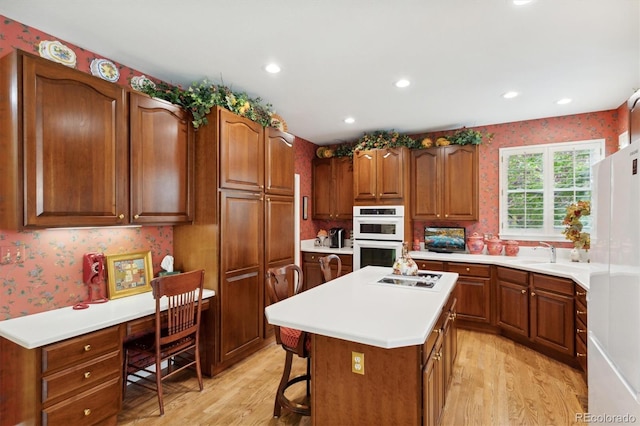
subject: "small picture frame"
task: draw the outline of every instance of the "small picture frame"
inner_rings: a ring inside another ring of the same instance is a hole
[[[302,199],[302,218],[303,220],[307,220],[308,218],[308,196],[303,196]]]
[[[106,256],[108,285],[108,295],[109,299],[114,299],[151,291],[150,283],[153,278],[151,251],[139,252]]]

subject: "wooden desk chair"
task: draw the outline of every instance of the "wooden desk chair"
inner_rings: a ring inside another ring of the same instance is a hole
[[[200,364],[199,348],[199,333],[201,313],[204,271],[198,270],[185,273],[154,278],[151,283],[152,293],[156,301],[155,324],[155,331],[133,339],[124,343],[124,362],[123,399],[126,391],[127,383],[133,383],[157,391],[160,415],[164,414],[162,381],[189,367],[194,366],[197,374],[200,391],[204,390]],[[168,310],[161,311],[161,300],[164,296],[168,301]],[[162,361],[167,361],[167,368],[162,370]],[[130,380],[128,376],[135,376],[138,380]],[[149,375],[156,375],[154,379]]]
[[[277,343],[282,346],[286,353],[285,365],[282,377],[276,395],[274,407],[274,417],[280,417],[282,406],[292,412],[304,415],[310,415],[310,404],[301,404],[288,399],[285,395],[286,389],[297,382],[306,381],[307,401],[310,394],[310,352],[311,342],[309,333],[285,327],[274,326]],[[303,271],[296,264],[290,264],[282,267],[270,268],[266,274],[266,287],[271,303],[276,303],[300,292],[302,288],[303,278]],[[294,354],[307,360],[307,369],[306,374],[290,378],[292,363]],[[292,286],[288,280],[292,280]],[[293,276],[297,275],[297,279]]]
[[[320,267],[323,275],[323,282],[325,283],[341,276],[342,268],[341,260],[339,256],[334,254],[331,254],[326,256],[319,258]],[[332,259],[337,261],[337,272],[335,277],[332,277],[331,264]]]

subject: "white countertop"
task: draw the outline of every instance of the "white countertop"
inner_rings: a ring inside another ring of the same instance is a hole
[[[105,328],[156,313],[155,312],[155,300],[150,291],[140,294],[112,300],[99,304],[92,304],[86,309],[75,310],[71,307],[62,308],[2,321],[0,321],[0,336],[7,339],[28,349],[32,349]],[[215,296],[214,290],[204,289],[203,294],[203,299]],[[165,302],[161,304],[162,309],[166,310],[166,298],[162,298]]]
[[[327,246],[314,246],[315,239],[311,239],[309,240],[303,240],[300,242],[301,252],[310,252],[332,254],[344,254],[353,255],[353,247],[331,248]],[[327,243],[327,241],[324,242]]]
[[[453,253],[436,253],[423,250],[409,252],[410,256],[417,260],[433,260],[497,265],[572,279],[584,289],[589,290],[590,273],[592,272],[592,265],[588,263],[570,262],[568,249],[557,249],[557,263],[551,263],[548,249],[541,249],[535,250],[531,247],[521,247],[518,256],[493,255],[481,254],[477,255]],[[314,239],[301,241],[301,251],[306,252],[345,254],[353,254],[353,248],[334,248],[314,246]]]
[[[436,322],[458,278],[458,273],[437,272],[443,275],[438,284],[439,291],[423,289],[400,287],[376,284],[377,280],[392,272],[391,268],[368,266],[267,307],[265,313],[270,324],[289,327],[313,333],[384,348],[392,348],[423,344]]]
[[[549,252],[546,250],[537,250],[522,247],[518,256],[491,255],[481,254],[436,253],[427,251],[412,251],[409,253],[411,257],[417,260],[430,260],[471,263],[496,265],[562,277],[569,278],[588,291],[591,271],[593,266],[589,263],[571,262],[564,254],[563,249],[558,249],[558,254],[556,263],[551,263],[549,257]]]

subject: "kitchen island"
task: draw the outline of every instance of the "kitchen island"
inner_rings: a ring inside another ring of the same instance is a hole
[[[392,272],[390,268],[369,266],[270,306],[265,311],[269,323],[303,330],[312,334],[311,368],[312,422],[317,425],[344,424],[429,424],[437,421],[442,408],[456,348],[455,329],[452,325],[455,317],[455,301],[452,296],[458,275],[454,273],[438,272],[442,276],[433,289],[387,285],[376,282]]]

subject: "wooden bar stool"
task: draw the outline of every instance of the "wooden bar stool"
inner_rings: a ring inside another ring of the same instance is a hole
[[[305,405],[288,399],[285,394],[287,388],[296,383],[306,381],[307,401],[310,394],[310,354],[311,342],[310,335],[303,331],[286,327],[274,326],[275,330],[276,342],[284,348],[286,354],[284,371],[276,395],[274,409],[274,417],[280,417],[282,407],[294,413],[309,416],[311,408],[309,402]],[[276,303],[300,292],[302,288],[303,278],[303,271],[296,264],[290,264],[282,267],[270,268],[266,274],[266,287],[271,303]],[[290,378],[293,356],[296,355],[307,360],[307,367],[306,374]]]
[[[322,274],[323,282],[325,283],[333,279],[341,276],[342,269],[342,265],[341,260],[339,256],[334,254],[332,254],[319,258],[320,267],[323,275]],[[332,277],[331,262],[332,260],[336,260],[337,266],[337,272],[335,276],[336,277]]]

